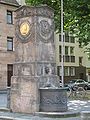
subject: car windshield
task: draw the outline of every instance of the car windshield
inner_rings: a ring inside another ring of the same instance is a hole
[[[75,82],[80,83],[84,82],[84,80],[78,80]]]
[[[73,80],[69,81],[69,84],[75,83],[76,81],[77,80]]]

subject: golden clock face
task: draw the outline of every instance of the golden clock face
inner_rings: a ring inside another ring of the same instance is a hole
[[[30,26],[28,22],[23,22],[20,26],[20,31],[21,35],[25,36],[29,33],[30,27]]]

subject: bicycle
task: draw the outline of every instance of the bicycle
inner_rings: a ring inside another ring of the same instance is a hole
[[[68,91],[67,97],[82,98],[84,98],[86,94],[86,89],[82,88],[84,87],[76,86],[72,87],[74,88],[70,88],[69,86]]]

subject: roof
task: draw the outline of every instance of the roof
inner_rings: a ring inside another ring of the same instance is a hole
[[[15,0],[0,0],[0,3],[12,5],[17,6],[19,6],[19,3]]]

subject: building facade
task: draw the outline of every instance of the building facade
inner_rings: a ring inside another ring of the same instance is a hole
[[[14,49],[15,33],[15,26],[14,28],[15,18],[14,20],[15,16],[15,12],[14,12],[19,6],[18,2],[15,0],[4,0],[0,1],[0,89],[6,89],[9,85],[10,87],[11,81],[11,77],[13,74],[13,63],[15,59],[14,54]]]
[[[67,83],[69,80],[74,79],[80,78],[81,79],[85,79],[86,81],[86,57],[83,49],[81,48],[80,48],[79,44],[75,38],[74,36],[71,36],[67,34],[64,34],[63,39],[64,37],[64,44],[63,49],[64,53],[63,57],[64,61],[63,63],[64,63],[63,67],[64,65],[64,83]],[[56,48],[56,61],[57,69],[57,73],[60,79],[61,79],[61,71],[62,73],[61,64],[61,52],[62,48],[61,35],[59,34],[55,34]]]
[[[83,48],[85,52],[84,52],[86,59],[86,73],[87,81],[89,81],[90,83],[90,43],[85,47]],[[86,48],[87,48],[87,49],[86,50]]]

